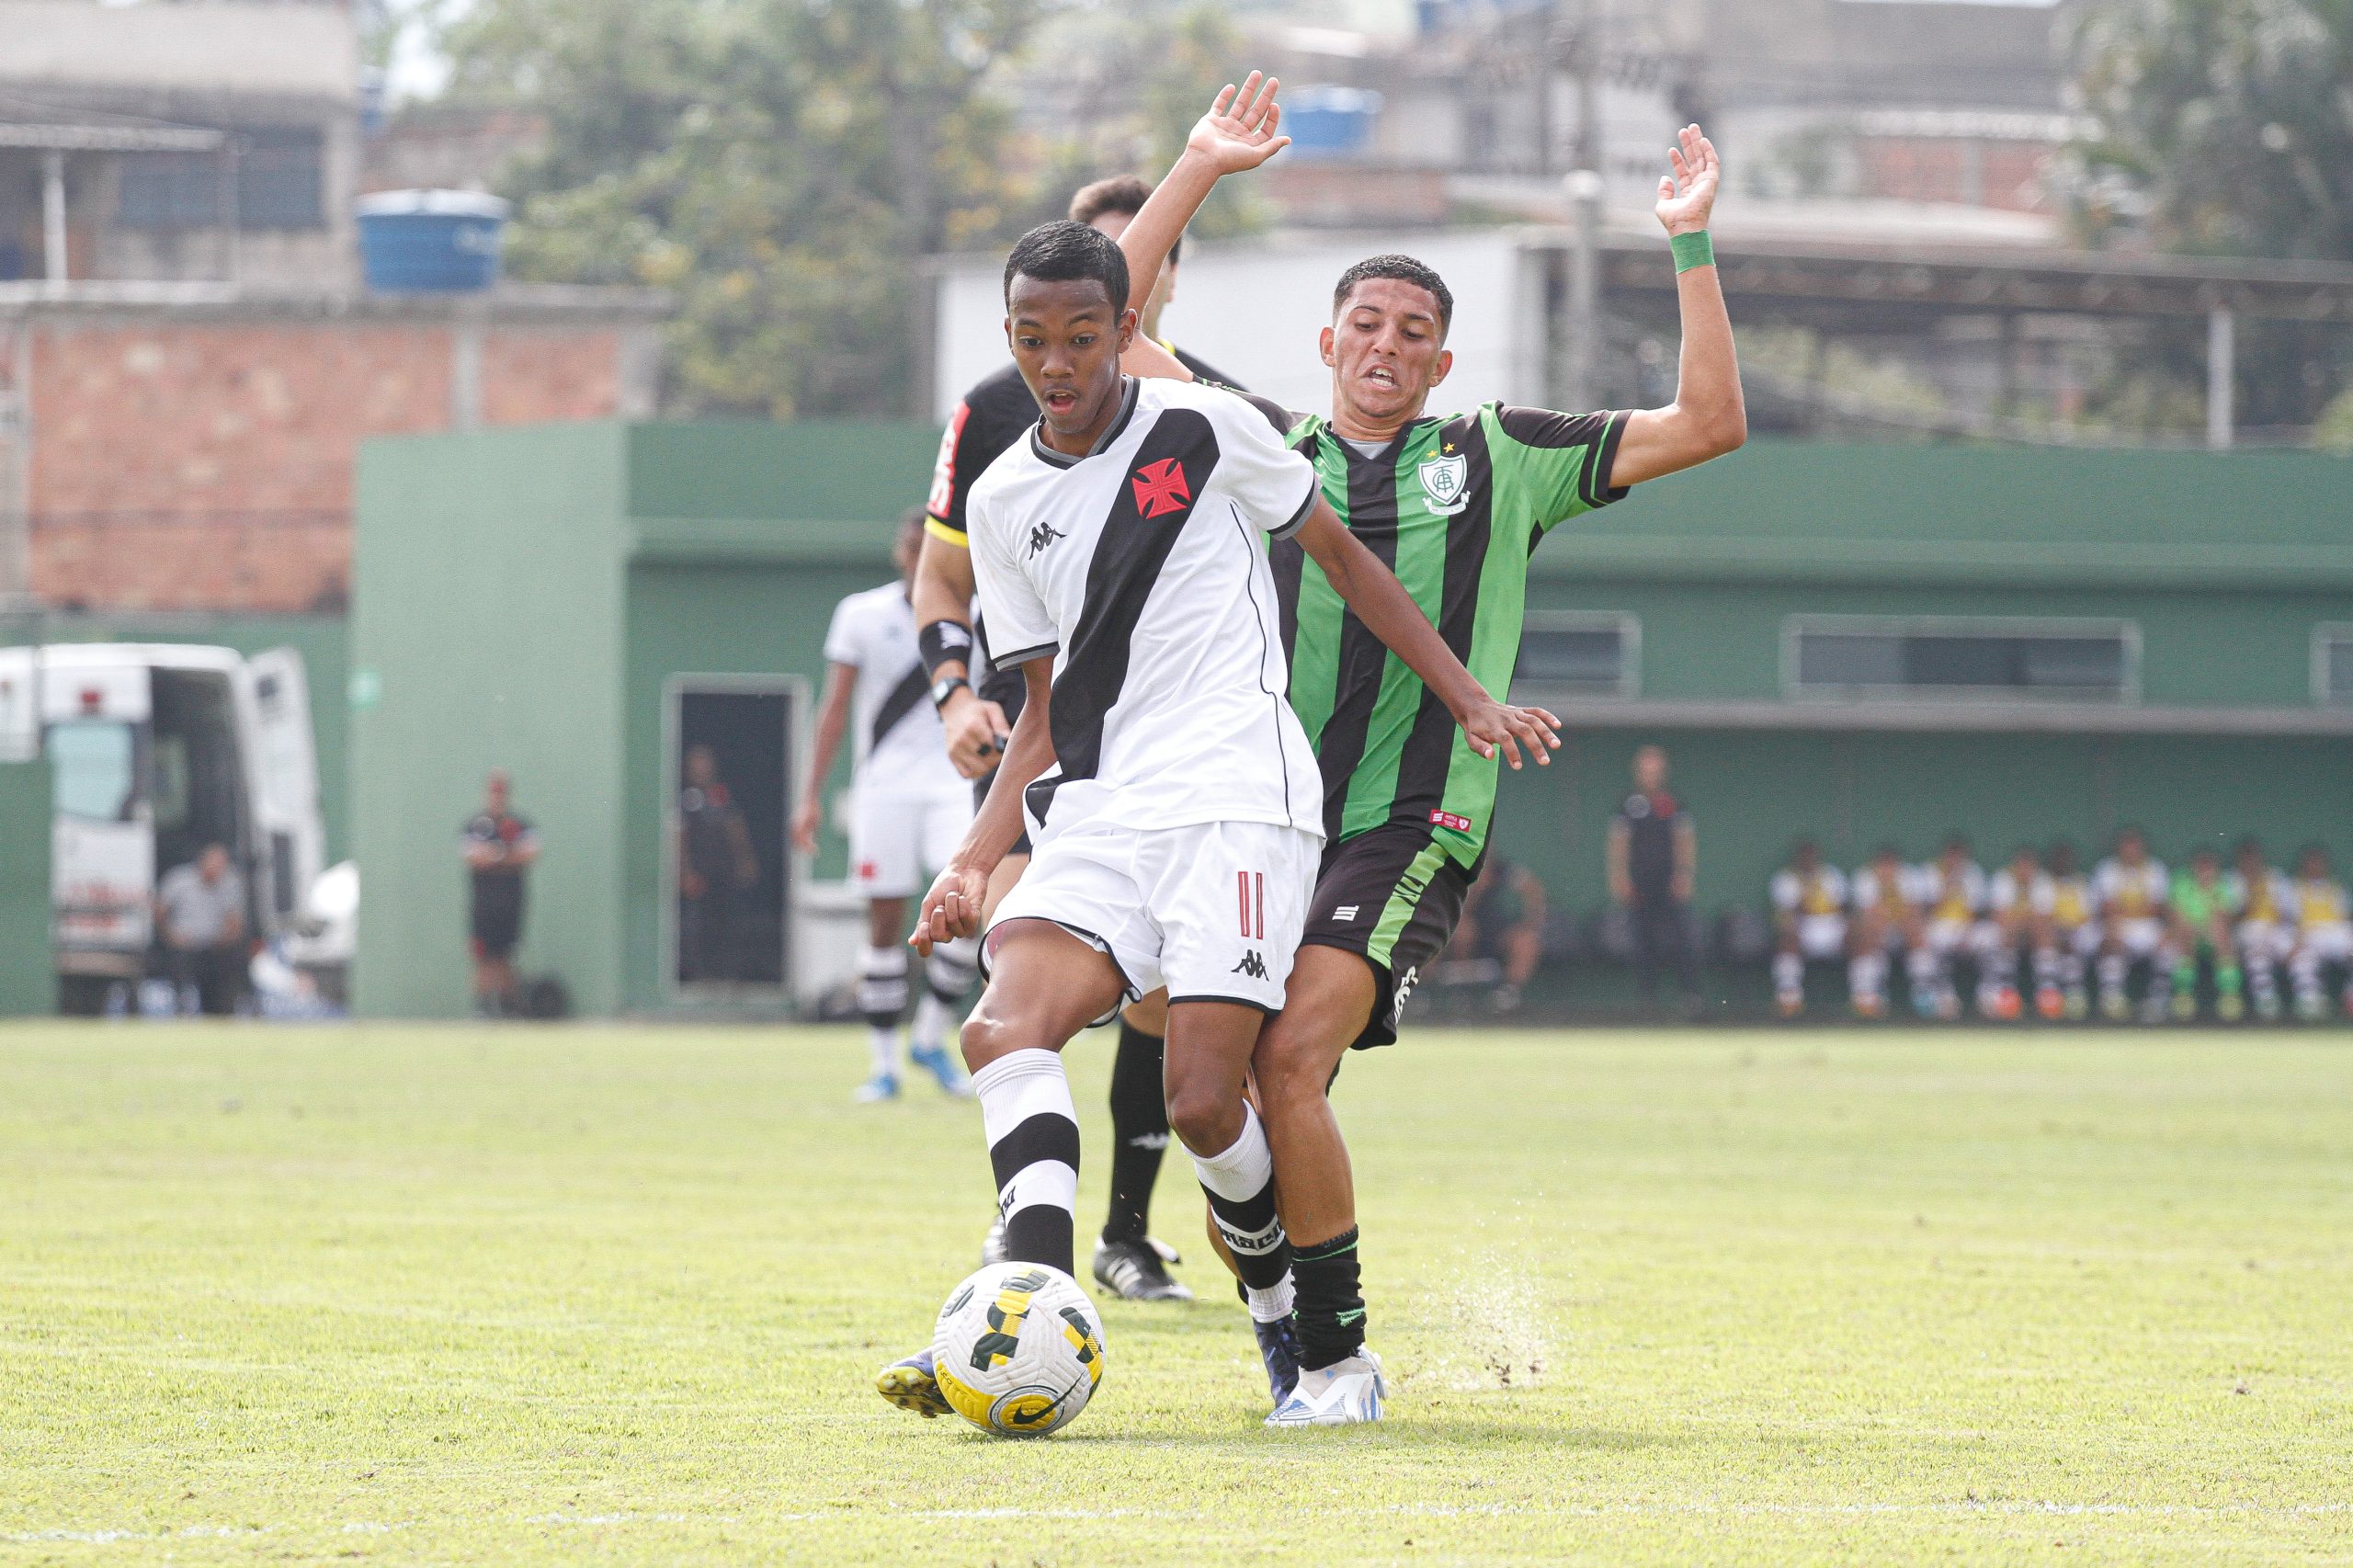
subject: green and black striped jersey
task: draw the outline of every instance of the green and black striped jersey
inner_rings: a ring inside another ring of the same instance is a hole
[[[1370,457],[1316,416],[1285,416],[1276,405],[1252,398],[1317,469],[1324,495],[1351,529],[1396,574],[1473,676],[1499,699],[1508,691],[1521,639],[1529,558],[1546,532],[1563,520],[1622,497],[1608,482],[1626,417],[1622,412],[1573,415],[1492,403],[1450,418],[1423,417]],[[1412,824],[1428,830],[1459,865],[1473,866],[1487,842],[1500,764],[1477,756],[1438,698],[1352,614],[1295,540],[1273,547],[1292,704],[1317,752],[1324,787],[1326,841],[1336,844],[1382,824]]]

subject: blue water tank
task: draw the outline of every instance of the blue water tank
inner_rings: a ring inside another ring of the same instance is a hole
[[[364,275],[369,288],[376,292],[448,292],[486,290],[497,280],[504,227],[511,210],[509,202],[483,193],[450,190],[402,190],[373,194],[358,200],[357,213]]]
[[[1343,157],[1360,153],[1369,146],[1381,103],[1381,93],[1336,85],[1312,85],[1285,93],[1280,131],[1292,138],[1291,155],[1309,157]]]

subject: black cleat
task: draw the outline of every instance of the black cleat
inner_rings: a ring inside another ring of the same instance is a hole
[[[1188,1301],[1195,1299],[1193,1290],[1169,1275],[1162,1249],[1148,1238],[1139,1241],[1098,1241],[1093,1256],[1093,1275],[1101,1286],[1122,1299],[1145,1301]]]
[[[1289,1399],[1299,1382],[1301,1346],[1292,1317],[1288,1317],[1270,1323],[1253,1320],[1259,1349],[1267,1372],[1273,1403],[1279,1410]]]

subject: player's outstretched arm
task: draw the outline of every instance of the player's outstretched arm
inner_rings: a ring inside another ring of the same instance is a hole
[[[1480,756],[1493,758],[1500,746],[1510,767],[1521,768],[1523,744],[1540,765],[1549,765],[1551,751],[1559,747],[1558,719],[1543,709],[1519,708],[1498,702],[1472,676],[1392,573],[1344,524],[1320,495],[1297,538],[1347,606],[1440,698]]]
[[[1745,441],[1746,425],[1732,330],[1706,230],[1720,185],[1721,165],[1713,146],[1695,124],[1681,130],[1677,146],[1670,150],[1671,174],[1661,178],[1655,212],[1676,249],[1682,339],[1676,401],[1662,408],[1635,411],[1629,415],[1607,480],[1611,486],[1626,486],[1693,467],[1737,449]]]
[[[1118,240],[1130,268],[1130,306],[1141,312],[1150,301],[1165,259],[1221,176],[1258,167],[1290,142],[1279,133],[1279,80],[1253,71],[1239,89],[1228,83],[1190,131],[1185,150]]]
[[[1022,792],[1057,760],[1051,733],[1051,654],[1025,664],[1026,699],[987,795],[968,833],[925,896],[909,943],[926,958],[935,946],[980,931],[989,877],[1022,833]]]

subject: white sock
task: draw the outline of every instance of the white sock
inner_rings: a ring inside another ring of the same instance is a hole
[[[1292,1276],[1287,1272],[1277,1285],[1264,1289],[1245,1287],[1250,1315],[1257,1323],[1276,1323],[1290,1316],[1295,1303],[1295,1289]]]
[[[938,1051],[942,1044],[949,1014],[947,1006],[927,991],[918,998],[910,1029],[909,1043],[914,1050],[927,1052]]]
[[[1188,1152],[1210,1205],[1212,1221],[1225,1241],[1246,1288],[1269,1291],[1268,1305],[1271,1311],[1272,1294],[1288,1289],[1290,1245],[1275,1210],[1271,1151],[1256,1110],[1245,1102],[1245,1128],[1231,1147],[1212,1156]]]
[[[873,1074],[878,1076],[895,1077],[897,1071],[897,1039],[895,1027],[869,1027],[870,1045]]]

